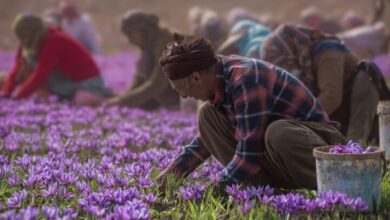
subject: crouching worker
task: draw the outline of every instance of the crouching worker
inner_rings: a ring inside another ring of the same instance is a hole
[[[134,9],[127,12],[122,19],[121,25],[121,29],[124,35],[128,38],[129,42],[140,50],[140,58],[137,64],[133,83],[129,89],[124,93],[107,101],[107,105],[124,105],[130,107],[136,107],[148,110],[155,110],[159,108],[177,109],[179,106],[179,96],[170,86],[168,80],[163,76],[162,71],[159,65],[159,57],[167,44],[174,34],[160,22],[158,17],[154,15],[138,9]]]
[[[10,97],[16,88],[15,98],[25,98],[36,92],[38,94],[53,94],[58,96],[62,99],[72,100],[76,104],[98,104],[111,95],[111,91],[104,87],[104,83],[97,66],[93,59],[85,49],[68,35],[61,31],[45,24],[40,17],[30,14],[23,14],[17,16],[13,24],[13,28],[20,43],[15,65],[8,77],[3,87],[3,96]]]
[[[160,60],[164,72],[173,87],[182,97],[191,97],[205,101],[198,111],[199,134],[168,167],[158,176],[158,180],[163,180],[164,176],[174,174],[180,178],[185,177],[200,164],[212,155],[225,166],[215,186],[220,187],[234,183],[270,185],[289,189],[296,188],[316,188],[316,181],[315,160],[312,154],[313,147],[345,143],[345,138],[336,128],[322,108],[318,101],[303,84],[286,71],[278,67],[260,60],[236,56],[228,56],[216,55],[208,41],[196,36],[188,36],[184,37],[175,35],[173,41],[169,43]]]
[[[306,85],[309,89],[318,99],[331,120],[337,121],[342,124],[341,132],[349,138],[365,143],[366,141],[374,142],[379,140],[378,135],[378,119],[376,116],[376,111],[379,100],[390,100],[390,92],[380,71],[373,61],[360,60],[341,40],[334,36],[325,34],[315,29],[298,26],[291,24],[285,24],[280,26],[271,34],[265,38],[261,50],[261,59],[279,66],[293,74]]]

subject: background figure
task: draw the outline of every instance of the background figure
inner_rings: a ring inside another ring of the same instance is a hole
[[[249,20],[258,23],[260,22],[260,18],[253,13],[244,8],[240,7],[234,7],[236,8],[232,8],[227,14],[227,15],[226,19],[229,26],[231,28],[238,22],[244,20]]]
[[[231,30],[227,39],[218,49],[218,53],[225,55],[237,54],[243,56],[254,58],[260,58],[260,52],[264,38],[272,32],[272,30],[265,26],[259,23],[254,22],[250,20],[241,20],[235,24]]]
[[[356,12],[349,10],[342,16],[340,23],[341,27],[343,30],[347,30],[362,26],[366,23],[363,17],[357,14]]]
[[[190,34],[199,35],[208,39],[212,44],[216,50],[227,37],[228,29],[226,22],[218,15],[218,13],[211,9],[197,6],[194,6],[189,9],[188,14],[188,21],[190,29]],[[187,112],[196,112],[198,108],[202,102],[196,100],[192,98],[184,98],[180,97],[180,110]]]
[[[47,8],[42,14],[42,18],[46,23],[51,25],[52,26],[57,28],[62,29],[61,24],[62,17],[60,11],[56,8]]]
[[[54,94],[63,99],[73,100],[77,104],[98,104],[105,98],[111,95],[111,91],[104,87],[104,83],[97,66],[90,54],[77,42],[65,33],[44,23],[40,17],[30,14],[24,14],[16,16],[13,26],[14,31],[20,42],[20,47],[17,54],[15,66],[9,75],[6,82],[3,87],[3,95],[7,97],[12,97],[14,90],[17,90],[14,98],[26,98],[34,93],[43,94]],[[79,99],[81,93],[88,98],[84,100]]]
[[[223,20],[219,17],[217,13],[212,13],[208,12],[210,13],[204,13],[203,17],[202,17],[198,31],[193,34],[198,34],[203,37],[211,41],[212,44],[214,48],[218,48],[220,44],[224,41],[227,35],[227,29],[226,25]]]
[[[274,19],[274,17],[269,13],[264,13],[266,14],[262,14],[259,19],[260,20],[259,24],[260,23],[264,25],[273,30],[278,26],[279,26],[280,22]]]
[[[370,59],[376,55],[385,53],[388,51],[388,47],[390,42],[390,32],[385,23],[383,22],[378,22],[372,25],[366,25],[349,30],[343,32],[336,35],[341,39],[357,54],[362,58]]]
[[[123,94],[108,101],[108,105],[123,105],[151,110],[161,107],[173,109],[177,109],[179,106],[179,96],[171,87],[168,81],[164,76],[161,69],[158,64],[158,59],[167,44],[171,39],[173,35],[169,29],[160,25],[158,17],[140,10],[132,10],[127,12],[122,19],[121,28],[122,33],[128,38],[129,42],[140,50],[140,58],[137,64],[137,67],[132,86]]]
[[[88,51],[95,54],[100,53],[100,47],[96,30],[89,15],[85,14],[80,14],[74,4],[67,0],[61,2],[59,8],[62,18],[62,22],[61,26],[63,30],[79,41]]]
[[[298,77],[312,92],[317,97],[321,104],[332,120],[340,122],[342,126],[342,133],[355,140],[367,141],[370,135],[378,142],[377,129],[376,107],[380,99],[389,99],[389,93],[384,81],[383,77],[380,72],[372,62],[364,61],[359,61],[358,57],[339,39],[333,36],[326,35],[317,30],[288,24],[280,26],[270,35],[265,39],[261,53],[261,58],[265,60],[286,69]]]
[[[198,31],[200,27],[201,22],[203,15],[206,11],[210,10],[211,13],[215,12],[214,11],[197,6],[193,6],[189,9],[187,19],[189,27],[189,33],[194,33]]]
[[[331,34],[335,34],[341,31],[342,30],[337,20],[334,19],[330,17],[325,16],[319,9],[313,6],[309,6],[301,11],[300,15],[302,23],[306,26],[309,27],[317,29],[325,33]]]
[[[386,10],[386,5],[385,0],[372,0],[373,6],[373,15],[370,23],[374,24],[375,23],[383,19],[383,16]],[[390,1],[388,0],[387,3],[390,3]]]
[[[199,35],[206,38],[210,40],[214,47],[214,48],[218,48],[219,45],[225,40],[227,33],[227,28],[225,23],[221,17],[216,12],[212,10],[207,8],[202,8],[197,6],[193,6],[189,11],[188,16],[188,21],[190,28],[190,34]]]

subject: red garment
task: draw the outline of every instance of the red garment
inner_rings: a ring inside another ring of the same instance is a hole
[[[32,94],[38,89],[46,85],[48,78],[53,71],[58,71],[67,76],[73,81],[77,82],[96,77],[100,75],[100,72],[91,55],[77,42],[61,30],[56,29],[52,27],[49,27],[49,31],[42,41],[38,55],[36,67],[26,80],[22,83],[21,87],[16,96],[18,98],[22,98],[27,97]],[[10,96],[17,85],[14,79],[21,65],[21,61],[20,48],[19,50],[15,65],[3,87],[3,92],[5,96]]]

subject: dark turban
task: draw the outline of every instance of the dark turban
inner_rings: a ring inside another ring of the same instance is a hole
[[[184,78],[191,74],[192,72],[205,70],[214,64],[216,60],[214,51],[210,42],[207,40],[199,36],[182,36],[178,34],[174,34],[173,40],[169,43],[160,58],[160,64],[163,68],[163,72],[167,75],[170,80],[176,80]]]

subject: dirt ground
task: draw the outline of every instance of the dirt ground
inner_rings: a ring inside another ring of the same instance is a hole
[[[192,6],[198,5],[211,8],[225,16],[230,9],[234,7],[244,7],[258,14],[270,14],[277,20],[281,21],[298,22],[300,11],[307,6],[311,5],[315,5],[330,16],[340,17],[346,10],[353,10],[362,15],[368,19],[372,16],[372,0],[234,0],[132,0],[76,0],[77,4],[81,10],[88,12],[92,17],[100,35],[103,49],[106,53],[131,49],[125,37],[121,35],[119,28],[120,18],[128,9],[140,8],[157,14],[164,23],[173,28],[184,33],[189,29],[186,26],[188,9]],[[58,4],[58,0],[0,0],[0,49],[14,50],[17,45],[16,39],[11,31],[11,24],[13,19],[17,13],[29,11],[36,14],[40,14],[49,7],[54,7]],[[390,7],[385,11],[385,19],[390,22]]]

